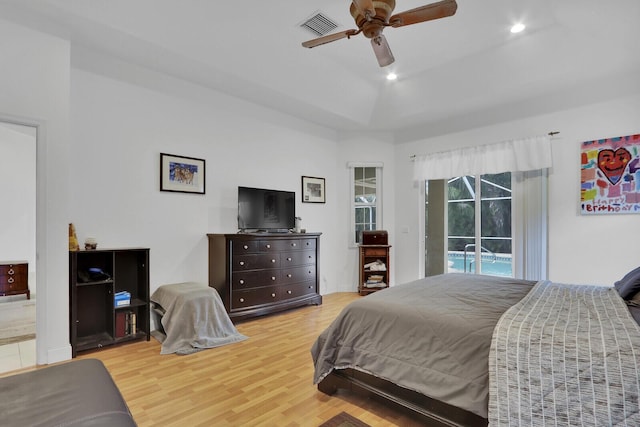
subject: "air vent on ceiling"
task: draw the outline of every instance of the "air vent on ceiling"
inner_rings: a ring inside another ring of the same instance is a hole
[[[329,33],[338,27],[338,24],[334,21],[321,12],[317,12],[300,24],[301,27],[306,29],[310,31],[314,34],[318,36],[323,36]]]

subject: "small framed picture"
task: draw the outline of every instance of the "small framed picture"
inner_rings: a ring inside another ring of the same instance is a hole
[[[325,194],[325,178],[320,178],[314,177],[302,176],[302,202],[307,203],[325,203],[326,199]]]
[[[160,191],[190,193],[205,194],[205,160],[189,157],[160,153]]]

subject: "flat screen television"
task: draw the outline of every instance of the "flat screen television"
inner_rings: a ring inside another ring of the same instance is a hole
[[[243,231],[286,232],[295,227],[295,192],[245,187],[238,187],[238,228]]]

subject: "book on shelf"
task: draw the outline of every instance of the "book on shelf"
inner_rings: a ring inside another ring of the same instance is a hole
[[[126,319],[127,313],[123,311],[118,311],[117,313],[116,311],[115,337],[117,338],[121,338],[127,335],[126,330]]]
[[[369,275],[364,285],[367,288],[383,288],[387,286],[385,282],[384,281],[384,276],[375,274],[373,275]]]
[[[116,314],[116,323],[115,338],[121,338],[129,335],[133,335],[137,333],[136,313],[132,311],[118,311]]]
[[[386,283],[381,281],[379,282],[370,282],[368,281],[364,283],[364,287],[367,288],[385,288],[387,287]]]

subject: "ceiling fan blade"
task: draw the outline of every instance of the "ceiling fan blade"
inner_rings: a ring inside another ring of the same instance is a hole
[[[331,34],[314,39],[303,42],[302,46],[307,48],[311,48],[342,39],[348,37],[350,37],[359,33],[358,30],[351,29],[346,31]]]
[[[399,27],[442,18],[454,15],[457,9],[457,4],[455,0],[444,0],[439,2],[434,3],[416,8],[393,15],[389,20],[389,24],[394,27]]]
[[[376,12],[374,7],[373,0],[352,0],[352,1],[358,9],[362,12],[364,16],[368,19],[375,16]]]
[[[389,65],[395,61],[392,53],[385,37],[382,33],[381,35],[375,37],[371,39],[371,43],[380,67],[384,67]]]

